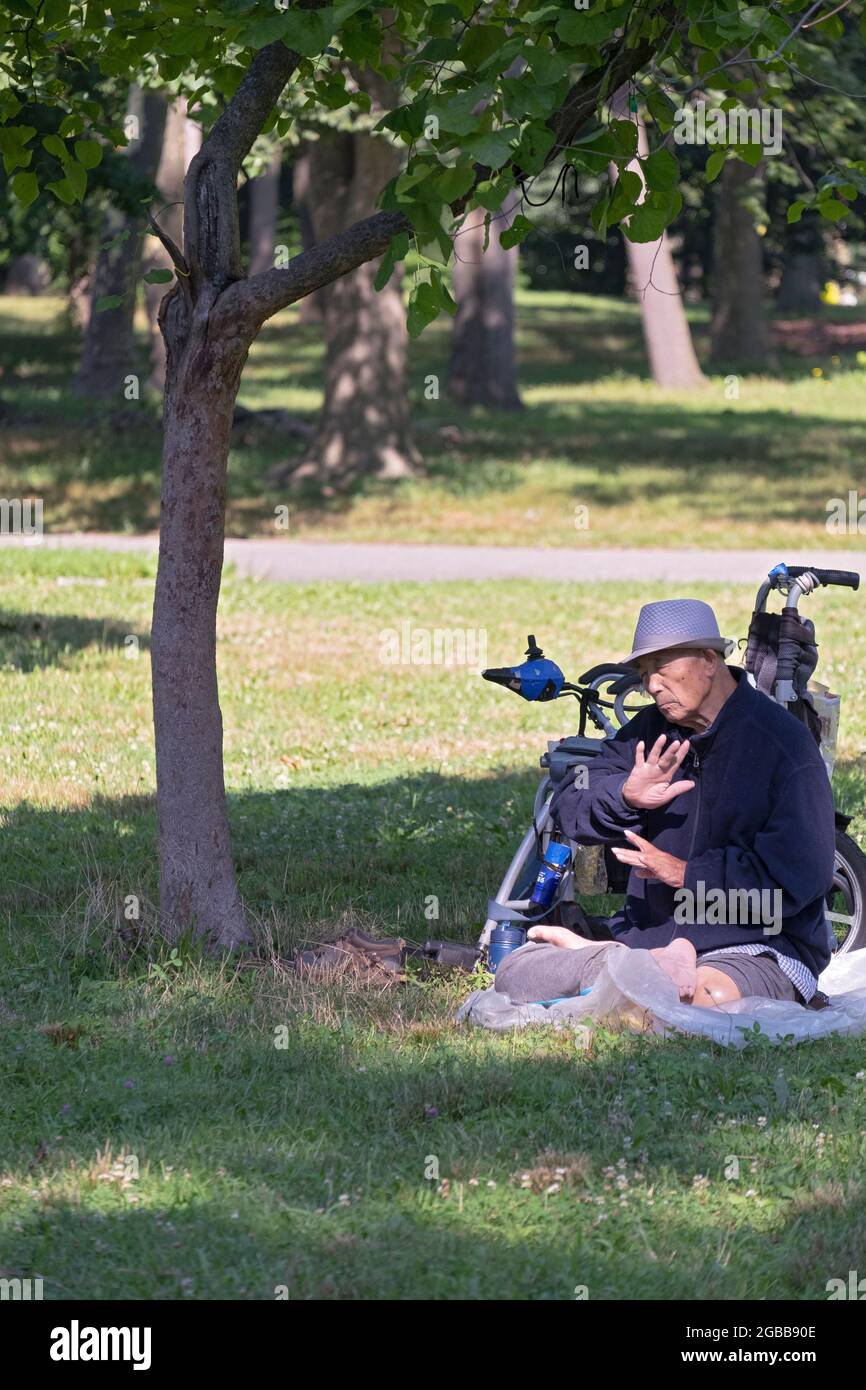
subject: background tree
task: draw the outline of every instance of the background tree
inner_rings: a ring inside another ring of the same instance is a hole
[[[627,252],[632,291],[640,304],[642,324],[651,376],[656,385],[669,388],[692,388],[706,383],[696,356],[667,233],[663,230],[658,239],[653,241],[626,239]],[[611,170],[614,183],[613,200],[622,195],[625,180],[637,180],[641,186],[636,198],[631,196],[636,191],[633,182],[627,186],[627,195],[639,208],[645,205],[647,188],[644,172],[650,154],[645,123],[636,112],[632,117],[636,130],[636,158],[629,163],[623,176],[615,164]],[[629,120],[629,88],[623,86],[616,94],[611,104],[612,113],[620,122]]]
[[[133,323],[143,249],[144,225],[140,205],[143,188],[151,195],[162,149],[167,110],[166,98],[159,93],[132,92],[129,113],[138,124],[137,135],[129,145],[128,159],[135,181],[129,195],[139,200],[139,209],[130,200],[125,207],[110,206],[103,222],[103,240],[90,284],[90,308],[75,385],[77,392],[90,399],[113,399],[122,407],[125,377],[135,373],[138,363],[133,334]]]
[[[469,214],[455,242],[453,288],[456,305],[449,372],[448,389],[453,398],[463,406],[481,405],[505,411],[522,409],[517,382],[514,339],[514,292],[519,248],[501,246],[500,233],[511,226],[513,216],[505,204],[491,215],[477,209]]]

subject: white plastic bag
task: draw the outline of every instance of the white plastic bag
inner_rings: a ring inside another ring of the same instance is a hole
[[[796,1042],[838,1034],[866,1034],[866,949],[844,954],[833,961],[821,977],[818,985],[830,997],[830,1007],[816,1011],[795,1003],[750,997],[711,1009],[680,1002],[676,987],[647,950],[612,951],[589,994],[548,1005],[513,1005],[505,994],[496,994],[494,987],[473,993],[458,1010],[457,1020],[503,1031],[535,1024],[577,1027],[593,1019],[639,1031],[666,1034],[676,1032],[707,1037],[723,1045],[742,1046],[755,1024],[773,1043],[792,1038]]]

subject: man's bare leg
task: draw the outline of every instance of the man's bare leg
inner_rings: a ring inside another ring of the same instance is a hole
[[[579,936],[568,928],[554,925],[539,925],[531,928],[527,934],[528,940],[559,946],[568,949],[576,949],[614,943],[600,943]]]
[[[731,1002],[742,997],[738,986],[726,973],[710,966],[700,966],[696,973],[696,986],[692,1002],[703,1007],[712,1008],[724,1003]]]

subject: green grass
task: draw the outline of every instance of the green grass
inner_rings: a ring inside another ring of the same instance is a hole
[[[544,741],[572,729],[569,706],[531,708],[464,669],[380,663],[381,633],[395,627],[484,627],[492,665],[516,659],[531,628],[569,675],[626,650],[638,604],[673,593],[671,586],[496,584],[278,586],[227,576],[221,601],[219,656],[231,822],[241,882],[263,950],[257,967],[218,966],[185,947],[172,959],[154,930],[154,787],[147,640],[154,561],[136,556],[0,550],[0,1009],[5,1123],[0,1129],[0,1247],[5,1275],[44,1276],[46,1298],[272,1298],[283,1285],[291,1298],[569,1298],[584,1284],[591,1299],[825,1299],[827,1280],[863,1267],[866,1097],[862,1038],[836,1039],[792,1049],[755,1045],[733,1054],[701,1040],[647,1038],[597,1029],[585,1051],[570,1036],[535,1029],[515,1037],[458,1030],[452,1020],[466,980],[413,978],[389,990],[299,982],[279,962],[297,944],[336,937],[348,924],[418,940],[432,932],[470,941],[528,816]],[[837,793],[863,843],[866,776],[866,619],[859,596],[830,591],[809,603],[822,645],[818,675],[845,695]],[[731,635],[745,633],[755,575],[748,587],[695,585]],[[138,923],[123,916],[132,894],[141,902]],[[439,898],[439,920],[423,915],[430,896]],[[733,1154],[741,1176],[725,1178]]]
[[[288,504],[292,537],[527,544],[741,547],[764,545],[862,547],[861,536],[828,537],[827,502],[859,488],[866,433],[862,353],[801,357],[781,354],[775,376],[740,376],[738,399],[729,399],[724,375],[713,376],[705,389],[689,393],[660,391],[647,380],[638,307],[630,302],[571,294],[522,291],[518,303],[519,377],[527,410],[517,415],[457,410],[446,394],[449,324],[435,324],[411,349],[409,379],[416,433],[425,463],[424,477],[394,486],[367,482],[345,497],[293,496],[275,478],[298,454],[300,441],[251,425],[238,436],[230,458],[228,522],[230,534],[276,534],[274,508]],[[153,530],[158,520],[160,438],[154,402],[97,411],[69,395],[78,352],[75,336],[62,326],[59,301],[0,300],[2,394],[9,407],[0,477],[4,496],[43,495],[46,529]],[[255,409],[281,407],[311,424],[321,402],[322,332],[290,310],[266,325],[253,347],[239,393],[242,404]],[[706,356],[707,312],[690,310],[698,350]],[[425,399],[425,381],[433,373],[440,381],[440,399]],[[847,322],[852,311],[827,309],[828,322]]]

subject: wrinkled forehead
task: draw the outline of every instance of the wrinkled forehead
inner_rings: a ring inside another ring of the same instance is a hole
[[[643,676],[648,675],[665,667],[671,666],[675,661],[684,663],[693,661],[701,655],[700,651],[678,648],[670,648],[641,656],[637,662],[639,673]]]

